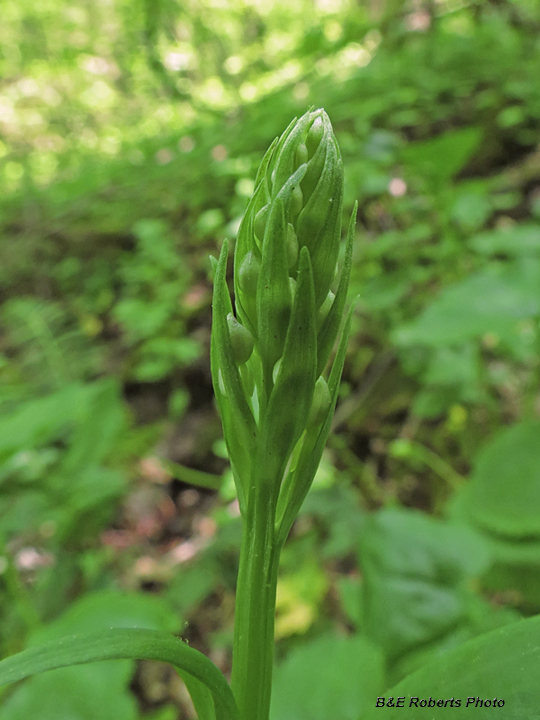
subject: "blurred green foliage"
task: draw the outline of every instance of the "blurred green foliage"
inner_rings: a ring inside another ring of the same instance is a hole
[[[96,618],[118,588],[129,589],[137,610],[128,619],[116,594],[108,622],[174,630],[169,612],[188,622],[189,638],[228,665],[239,525],[211,398],[208,355],[211,289],[207,256],[237,231],[263,151],[293,118],[312,105],[325,107],[332,120],[345,162],[345,214],[361,203],[350,294],[360,293],[333,438],[285,551],[278,601],[278,665],[273,717],[355,717],[355,708],[411,670],[485,630],[540,611],[540,559],[538,474],[540,354],[540,88],[539,7],[535,0],[336,2],[124,0],[85,2],[5,0],[0,31],[0,596],[2,656],[75,617]],[[112,717],[174,719],[171,694],[139,679],[130,694],[131,665],[66,670],[61,684],[45,676],[7,693],[0,718],[32,717],[37,701],[50,696],[56,719],[97,720],[93,697],[110,697]],[[321,659],[333,657],[332,683],[319,678]],[[353,684],[359,660],[371,667],[364,684]],[[195,489],[197,470],[205,488],[221,486],[220,494]],[[189,707],[178,693],[175,702],[188,717]]]
[[[1,715],[7,720],[14,720],[31,717],[40,717],[52,720],[64,717],[101,717],[108,720],[135,720],[138,716],[136,704],[128,689],[133,670],[133,662],[123,661],[108,661],[92,664],[89,673],[87,667],[66,667],[36,676],[16,690],[2,708]],[[163,600],[149,595],[120,593],[115,591],[102,591],[88,594],[77,602],[58,620],[34,633],[29,640],[29,645],[35,645],[71,634],[93,630],[101,630],[113,627],[142,627],[173,632],[179,629],[180,619]]]

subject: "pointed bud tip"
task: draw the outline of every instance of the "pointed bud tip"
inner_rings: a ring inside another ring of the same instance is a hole
[[[307,426],[313,426],[320,425],[325,419],[331,404],[331,395],[327,383],[321,375],[315,385]]]

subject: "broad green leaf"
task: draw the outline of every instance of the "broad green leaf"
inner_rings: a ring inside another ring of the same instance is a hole
[[[221,579],[219,562],[213,557],[211,552],[207,551],[193,563],[184,563],[180,565],[167,589],[164,593],[171,605],[179,613],[181,617],[185,617],[192,613],[213,591]],[[215,543],[221,548],[221,543]]]
[[[362,287],[362,304],[370,310],[386,310],[389,308],[393,308],[398,304],[410,288],[413,281],[408,267],[400,267],[395,270],[390,270],[382,272],[374,277],[367,278]]]
[[[336,560],[356,551],[358,543],[358,536],[365,519],[365,514],[362,509],[358,495],[353,489],[337,482],[327,487],[317,485],[317,474],[312,485],[299,512],[299,516],[319,523],[327,529],[328,535],[321,550],[322,558],[326,560]],[[327,464],[323,455],[322,465]]]
[[[426,387],[418,392],[414,399],[411,408],[414,415],[420,418],[434,418],[443,414],[448,411],[451,406],[455,404],[456,400],[462,400],[471,399],[469,395],[466,399],[462,394],[457,395],[461,388],[453,385]]]
[[[423,386],[415,396],[412,407],[413,413],[419,417],[434,417],[445,412],[453,405],[459,402],[477,402],[482,399],[481,365],[480,350],[478,342],[473,340],[469,340],[453,345],[446,345],[436,346],[430,349],[425,348],[425,355],[429,359],[423,368],[415,368],[409,367],[408,371],[421,377]],[[406,367],[408,358],[402,353],[402,362]]]
[[[344,575],[338,579],[336,584],[339,596],[341,607],[347,619],[358,632],[361,629],[363,617],[361,603],[361,581],[359,575],[350,576]]]
[[[270,716],[271,720],[358,720],[364,708],[383,690],[383,664],[380,652],[361,636],[344,637],[328,636],[319,638],[309,644],[293,650],[281,665],[276,667]]]
[[[479,352],[476,344],[470,341],[459,345],[436,347],[430,358],[429,364],[423,377],[425,382],[430,385],[454,385],[474,387],[479,380],[480,364]]]
[[[454,197],[450,206],[450,213],[451,217],[465,232],[469,233],[477,230],[483,227],[493,211],[493,202],[489,192],[490,188],[488,183],[484,180],[471,180],[460,183],[454,190]]]
[[[491,333],[506,341],[512,350],[512,344],[518,339],[519,321],[537,316],[540,312],[540,258],[521,258],[513,262],[493,264],[463,281],[445,289],[421,314],[415,321],[397,330],[394,334],[394,341],[401,346],[414,345],[438,346],[448,344],[456,344]]]
[[[408,166],[414,169],[416,173],[429,178],[438,185],[447,182],[461,170],[468,162],[477,148],[482,138],[482,130],[478,127],[470,127],[461,129],[448,131],[443,134],[427,140],[410,143],[403,148],[401,152],[402,158]]]
[[[125,415],[122,403],[119,384],[112,378],[96,382],[93,387],[94,392],[87,412],[73,433],[69,449],[63,458],[60,471],[64,476],[72,476],[82,471],[90,465],[100,464],[106,456],[115,445],[117,438],[125,423]]]
[[[0,420],[0,459],[20,449],[34,448],[39,447],[55,439],[71,425],[84,416],[94,393],[95,386],[73,383],[54,393],[45,397],[25,402],[22,406]]]
[[[67,432],[71,431],[67,450],[59,456],[62,460],[44,468],[42,477],[37,476],[35,486],[38,493],[21,495],[5,494],[0,503],[0,514],[5,520],[2,524],[7,533],[16,532],[28,526],[33,527],[36,522],[51,521],[57,527],[57,537],[60,542],[73,538],[75,528],[79,538],[100,529],[114,508],[114,501],[124,490],[126,478],[123,473],[100,465],[112,451],[120,434],[125,427],[125,417],[118,384],[113,380],[102,380],[85,386],[69,386],[67,394],[62,392],[28,403],[10,418],[10,424],[3,439],[9,443],[12,427],[19,433],[20,450],[24,454],[38,449],[44,440],[48,443],[55,439],[65,440]],[[10,464],[13,468],[16,457],[4,465],[8,477]]]
[[[540,224],[525,223],[508,227],[504,227],[480,233],[471,238],[468,243],[471,248],[482,255],[488,255],[504,254],[510,256],[537,254],[540,252]]]
[[[40,717],[56,720],[55,709],[63,708],[65,717],[81,720],[129,720],[136,717],[134,701],[129,691],[129,682],[133,673],[133,663],[126,661],[94,663],[89,667],[66,667],[33,678],[16,689],[4,709],[0,713],[0,720],[15,720],[21,717],[37,717],[44,695],[48,698],[50,706],[43,706],[43,713]],[[69,607],[58,620],[41,629],[32,636],[31,645],[35,647],[55,639],[77,633],[123,627],[175,631],[179,629],[180,619],[167,602],[160,597],[134,593],[125,593],[112,590],[107,590],[88,594]],[[206,720],[215,720],[211,692],[201,683],[187,674],[181,674],[187,685],[200,718]],[[104,709],[96,703],[98,698],[109,699]]]
[[[436,720],[470,718],[491,720],[499,716],[507,720],[531,720],[539,717],[540,687],[538,680],[540,673],[540,616],[509,624],[472,640],[440,656],[380,695],[387,701],[392,697],[393,707],[376,707],[377,697],[373,694],[368,705],[369,712],[362,716],[364,720],[376,720],[382,718],[396,720],[413,715]],[[397,697],[404,697],[404,707],[394,707]],[[411,706],[411,698],[425,701],[425,705]],[[430,697],[435,706],[427,707]],[[493,701],[496,697],[499,704],[494,708]],[[477,704],[477,697],[484,705]]]
[[[526,421],[501,430],[479,453],[474,464],[471,482],[465,494],[464,506],[474,521],[484,528],[498,534],[515,537],[523,537],[540,536],[540,421]]]
[[[394,660],[405,652],[442,636],[464,621],[467,613],[467,595],[465,580],[478,575],[488,566],[489,552],[481,537],[465,525],[446,523],[416,512],[394,508],[380,511],[371,515],[363,527],[360,542],[360,562],[363,573],[363,629],[370,638],[381,646],[388,658]]]
[[[399,659],[396,663],[388,667],[387,680],[387,686],[392,686],[414,672],[429,664],[437,663],[440,656],[467,642],[472,639],[508,624],[521,620],[522,616],[516,611],[506,608],[497,607],[482,598],[471,593],[467,599],[467,617],[462,622],[449,632],[442,636],[436,638],[430,642],[413,648]]]
[[[65,667],[33,677],[19,687],[9,696],[0,709],[0,720],[78,720],[137,720],[139,715],[135,698],[129,691],[128,684],[133,673],[131,661],[106,661],[86,666],[82,672],[80,667]]]
[[[50,508],[47,515],[57,527],[56,538],[65,544],[75,537],[81,540],[86,536],[95,534],[104,527],[112,515],[116,506],[115,502],[120,498],[125,490],[126,478],[125,473],[109,468],[89,465],[76,475],[62,479],[60,486],[53,488],[49,500]]]
[[[123,326],[130,343],[136,343],[153,336],[159,332],[165,325],[170,315],[170,310],[167,303],[159,302],[149,303],[146,299],[135,297],[128,297],[119,300],[114,307],[113,314],[115,320]]]
[[[30,643],[34,646],[71,634],[101,630],[114,627],[131,628],[135,627],[173,632],[180,630],[181,621],[166,600],[158,596],[132,592],[128,593],[115,590],[104,590],[85,594],[74,603],[57,619],[32,635]]]
[[[521,538],[505,538],[487,533],[485,536],[493,551],[494,562],[492,568],[483,578],[483,587],[490,592],[510,591],[520,599],[520,605],[525,605],[540,612],[540,538],[525,539]]]
[[[25,650],[0,662],[0,684],[8,684],[45,671],[68,666],[110,659],[150,659],[169,663],[188,673],[208,687],[213,696],[216,720],[238,720],[238,713],[232,693],[224,677],[216,666],[201,653],[191,648],[174,636],[157,631],[138,629],[111,628],[105,631],[94,632],[78,635],[73,635]]]

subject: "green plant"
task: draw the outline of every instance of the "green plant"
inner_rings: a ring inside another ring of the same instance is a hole
[[[184,319],[179,312],[179,296],[188,286],[189,272],[183,259],[179,256],[168,228],[163,222],[147,219],[135,223],[134,232],[137,241],[136,252],[125,252],[120,266],[119,275],[123,284],[121,296],[112,311],[113,318],[121,325],[125,335],[124,341],[131,350],[131,367],[127,367],[129,376],[139,382],[155,382],[170,374],[174,368],[183,367],[197,358],[200,351],[198,343],[187,336]]]
[[[343,173],[340,155],[327,114],[319,110],[294,121],[267,153],[258,172],[255,191],[240,228],[234,259],[236,318],[226,287],[227,242],[223,247],[216,268],[211,358],[215,392],[235,479],[244,524],[237,592],[232,684],[242,717],[267,718],[270,704],[276,584],[280,552],[317,469],[329,431],[338,390],[350,324],[350,312],[328,381],[322,375],[342,321],[351,263],[353,220],[350,224],[345,265],[336,296],[331,291],[340,245],[343,184]]]
[[[343,179],[340,153],[326,112],[317,109],[294,121],[269,149],[258,172],[254,192],[239,231],[234,260],[234,309],[226,282],[228,244],[225,240],[219,260],[212,260],[215,272],[211,353],[212,378],[244,524],[238,581],[231,687],[213,662],[168,633],[134,626],[148,621],[120,620],[116,627],[48,641],[0,662],[1,685],[50,669],[109,659],[156,659],[173,664],[185,681],[200,720],[269,720],[272,677],[275,599],[280,552],[314,478],[331,425],[349,335],[352,307],[346,315],[337,352],[328,375],[324,372],[343,321],[351,264],[355,212],[349,226],[343,268],[335,296],[331,290],[340,249]],[[539,618],[513,622],[477,637],[476,606],[466,582],[490,561],[480,540],[468,541],[461,525],[441,525],[436,521],[386,509],[365,523],[361,533],[364,578],[362,611],[358,615],[363,636],[319,639],[282,665],[297,680],[299,695],[289,705],[281,671],[279,701],[287,710],[279,717],[326,717],[316,701],[318,688],[329,686],[332,702],[346,700],[340,718],[398,716],[398,698],[436,703],[441,715],[466,716],[473,692],[489,717],[492,700],[484,708],[485,698],[514,699],[504,716],[515,720],[535,714],[539,697],[532,680],[540,669],[538,652]],[[509,446],[535,450],[539,424],[528,423],[486,455],[460,511],[491,531],[501,530],[501,499],[509,483],[501,482],[491,506],[485,503],[487,483]],[[535,516],[522,524],[522,506],[510,503],[506,529],[516,546],[539,528]],[[400,683],[382,696],[382,652],[398,664],[394,671]],[[330,661],[345,669],[326,683],[327,665]],[[531,474],[536,453],[531,451],[521,474]],[[67,461],[67,469],[78,469],[76,454]],[[464,701],[457,706],[444,699],[453,694]],[[499,547],[501,566],[509,548]],[[516,481],[510,462],[505,475]],[[420,669],[401,680],[405,672],[420,665]],[[362,673],[361,687],[354,684]],[[465,562],[461,556],[474,552]]]
[[[351,265],[355,211],[349,227],[344,265],[336,295],[332,291],[341,241],[343,170],[341,156],[327,114],[317,109],[292,122],[282,136],[271,145],[259,169],[254,192],[241,225],[235,252],[235,316],[226,283],[228,243],[224,242],[219,261],[213,261],[215,272],[211,358],[213,381],[244,523],[238,582],[231,690],[215,666],[206,658],[174,638],[151,630],[115,629],[106,634],[83,635],[27,651],[3,661],[0,677],[6,683],[46,669],[106,658],[153,658],[173,662],[185,679],[200,718],[266,719],[269,715],[272,672],[275,601],[280,551],[316,473],[330,427],[344,361],[352,310],[348,314],[328,379],[322,376],[342,323]]]
[[[61,389],[41,397],[27,399],[0,418],[0,555],[10,558],[6,574],[1,576],[1,599],[3,622],[1,653],[19,648],[23,637],[62,610],[75,587],[81,589],[82,550],[110,523],[115,506],[126,490],[127,478],[115,456],[130,435],[129,424],[118,383],[111,378],[103,378],[93,383],[67,382]],[[45,565],[31,583],[21,581],[15,567],[16,549],[22,545],[33,545],[55,561]]]

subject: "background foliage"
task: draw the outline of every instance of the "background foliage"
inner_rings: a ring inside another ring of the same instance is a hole
[[[351,295],[360,294],[332,439],[314,485],[286,547],[278,592],[276,684],[272,718],[356,718],[388,685],[470,637],[540,611],[540,405],[540,82],[540,11],[535,0],[338,1],[102,0],[91,2],[5,0],[0,31],[0,588],[2,657],[35,642],[82,629],[131,625],[179,632],[228,672],[240,523],[211,389],[208,355],[211,289],[208,256],[237,231],[261,156],[272,139],[309,106],[324,107],[332,119],[345,162],[345,214],[360,200]],[[124,662],[55,671],[3,692],[0,720],[32,717],[171,720],[192,716],[185,689],[168,667]]]

